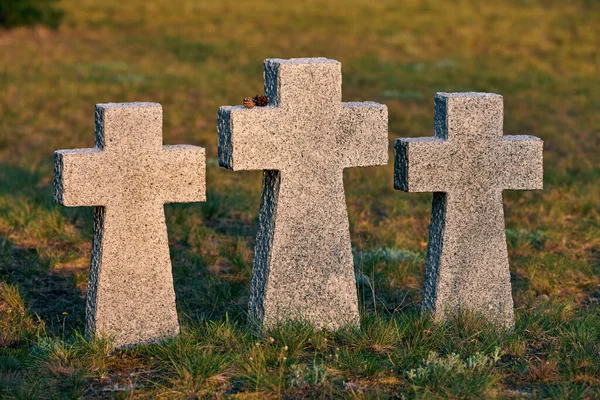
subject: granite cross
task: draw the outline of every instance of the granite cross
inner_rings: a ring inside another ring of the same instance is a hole
[[[112,338],[115,348],[150,342],[179,332],[164,210],[164,203],[205,201],[205,152],[203,148],[192,146],[162,146],[162,107],[155,103],[96,104],[96,143],[94,148],[55,151],[55,200],[66,206],[95,206],[94,235],[92,249],[90,279],[88,288],[86,330],[88,334]]]
[[[434,192],[423,295],[423,309],[435,312],[438,318],[463,310],[474,311],[503,326],[512,327],[514,319],[504,220],[502,193],[503,189],[522,190],[543,188],[543,142],[534,136],[503,136],[503,98],[497,94],[479,93],[438,93],[435,97],[435,137],[400,139],[395,141],[395,188],[410,192]]]
[[[383,105],[371,102],[357,103],[342,103],[341,65],[338,61],[321,58],[303,59],[265,59],[265,93],[269,100],[268,107],[221,107],[219,111],[219,161],[221,166],[234,170],[264,170],[250,304],[250,317],[268,327],[286,319],[301,319],[321,328],[335,329],[345,325],[359,325],[358,305],[350,237],[343,182],[343,169],[347,167],[385,165],[388,159],[387,108]]]

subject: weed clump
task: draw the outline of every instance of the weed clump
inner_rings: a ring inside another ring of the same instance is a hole
[[[26,307],[16,286],[0,282],[0,347],[8,347],[17,345],[21,342],[34,340],[43,329],[43,323],[38,319],[34,318]]]
[[[497,347],[493,353],[489,355],[478,352],[464,359],[455,353],[442,357],[432,350],[422,365],[415,369],[411,369],[405,372],[406,377],[415,392],[420,395],[433,396],[439,395],[459,398],[474,397],[488,397],[493,395],[494,386],[498,380],[498,376],[492,374],[492,370],[501,358],[501,350]]]

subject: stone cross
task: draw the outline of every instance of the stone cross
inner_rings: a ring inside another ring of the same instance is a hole
[[[355,103],[342,103],[341,65],[338,61],[321,58],[302,59],[267,59],[264,64],[265,94],[269,100],[268,107],[221,107],[219,111],[219,164],[233,170],[264,170],[250,304],[250,318],[269,327],[286,319],[304,320],[320,328],[335,329],[345,325],[357,326],[359,322],[357,295],[343,182],[343,169],[347,167],[385,165],[388,160],[387,107],[373,102]]]
[[[175,335],[179,332],[164,210],[164,203],[205,201],[205,151],[202,147],[180,145],[162,146],[162,109],[160,104],[151,103],[96,104],[96,142],[94,148],[55,151],[55,201],[66,206],[95,206],[94,235],[92,249],[90,278],[87,299],[87,319],[86,330],[89,335],[113,338],[115,348],[156,341],[161,338]]]
[[[438,93],[435,97],[435,137],[400,139],[395,141],[395,188],[410,192],[434,192],[423,295],[423,309],[435,312],[438,318],[463,310],[474,311],[503,326],[510,327],[514,324],[513,306],[505,231],[502,195],[503,190],[543,189],[543,142],[534,136],[503,136],[503,99],[500,95],[484,93]]]

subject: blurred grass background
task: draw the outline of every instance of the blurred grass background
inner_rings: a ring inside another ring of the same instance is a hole
[[[592,398],[600,395],[600,1],[506,0],[492,2],[407,0],[403,2],[355,0],[280,2],[232,0],[211,1],[63,0],[56,5],[65,12],[61,28],[22,27],[0,32],[0,396],[23,398],[240,396],[285,397],[511,397]],[[230,172],[217,167],[216,112],[220,105],[240,104],[243,97],[262,92],[262,60],[272,57],[282,58],[324,56],[343,62],[343,101],[380,101],[389,107],[390,138],[432,135],[434,93],[438,91],[487,91],[504,95],[506,134],[533,134],[545,140],[545,187],[543,192],[505,192],[504,200],[517,323],[513,333],[499,333],[471,316],[460,316],[453,324],[440,326],[418,315],[432,195],[393,191],[393,166],[346,170],[345,185],[363,314],[362,332],[326,333],[295,325],[256,338],[244,327],[260,192],[260,172]],[[93,107],[96,102],[154,101],[164,105],[164,144],[186,143],[207,147],[207,203],[166,206],[177,297],[184,334],[167,344],[108,354],[105,343],[81,339],[92,230],[92,209],[65,209],[52,203],[52,154],[55,149],[93,147]]]

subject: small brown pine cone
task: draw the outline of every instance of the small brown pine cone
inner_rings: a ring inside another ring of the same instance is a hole
[[[268,105],[268,99],[266,96],[262,95],[256,95],[253,99],[255,104],[260,107],[263,107]]]
[[[243,106],[247,108],[252,108],[256,105],[255,104],[252,98],[248,97],[245,97],[243,100]]]

